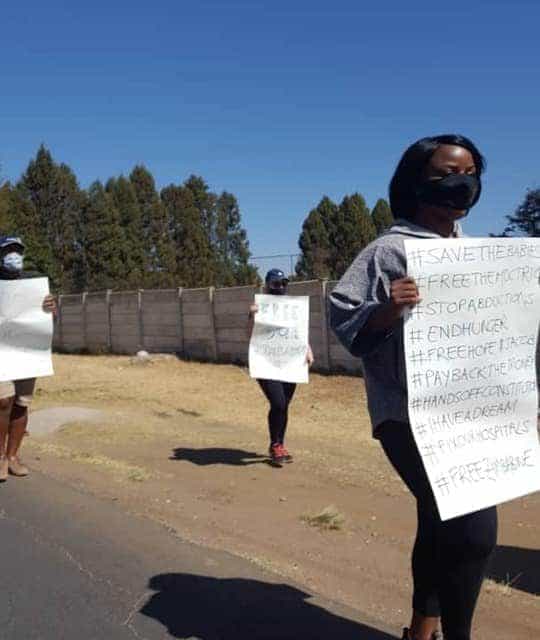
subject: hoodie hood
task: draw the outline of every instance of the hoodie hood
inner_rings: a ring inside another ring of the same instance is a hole
[[[391,227],[382,234],[382,236],[393,235],[400,235],[408,237],[421,238],[441,238],[442,236],[430,230],[415,224],[405,219],[397,219]],[[458,222],[454,222],[454,233],[455,237],[464,237],[461,226]]]

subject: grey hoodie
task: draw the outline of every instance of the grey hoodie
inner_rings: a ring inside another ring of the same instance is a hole
[[[405,359],[403,337],[403,320],[387,331],[375,331],[363,336],[358,335],[372,312],[389,301],[390,282],[407,276],[407,268],[404,242],[405,238],[441,238],[438,234],[405,220],[400,219],[386,232],[371,243],[358,255],[330,295],[330,316],[332,328],[339,340],[352,355],[361,357],[368,400],[368,407],[375,437],[377,427],[386,421],[408,422],[408,406]],[[454,235],[458,237],[462,236],[461,227],[456,224]]]

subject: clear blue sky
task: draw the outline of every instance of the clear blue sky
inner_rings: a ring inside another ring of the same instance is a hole
[[[371,207],[385,192],[396,162],[406,146],[420,136],[456,131],[472,137],[489,160],[484,195],[465,226],[469,234],[482,235],[502,229],[504,215],[514,210],[528,188],[540,185],[540,61],[538,31],[540,12],[538,1],[480,0],[448,2],[394,2],[262,0],[225,1],[139,0],[85,2],[28,0],[24,3],[6,2],[2,8],[0,135],[0,161],[4,178],[17,179],[42,141],[51,149],[55,158],[72,166],[84,187],[92,180],[130,171],[135,163],[146,163],[160,187],[194,173],[202,175],[214,190],[229,190],[238,197],[254,255],[295,251],[303,219],[324,193],[336,200],[353,191],[362,192]]]

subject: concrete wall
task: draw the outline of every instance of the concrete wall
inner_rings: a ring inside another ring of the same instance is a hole
[[[174,352],[184,357],[200,360],[246,364],[248,359],[248,339],[247,330],[249,306],[260,289],[251,286],[220,289],[209,288],[193,289],[145,290],[121,292],[97,292],[60,296],[60,313],[55,328],[54,346],[58,350],[70,352],[86,351],[96,353],[106,352],[132,354],[142,349],[152,352]],[[329,327],[328,316],[328,295],[335,283],[310,281],[289,284],[290,295],[310,296],[310,342],[315,357],[316,371],[360,373],[359,361],[348,354],[338,343]]]
[[[110,318],[109,312],[110,294],[107,292],[86,293],[85,305],[86,333],[86,341],[85,345],[90,351],[99,352],[110,350],[111,345]]]
[[[84,294],[76,294],[74,295],[64,295],[60,297],[58,326],[58,338],[61,348],[67,351],[77,351],[86,348],[85,325]]]
[[[171,289],[169,290],[142,290],[141,298],[142,347],[149,352],[183,352],[183,330],[181,310],[182,289]]]
[[[217,351],[213,309],[214,288],[206,288],[202,289],[187,289],[182,292],[182,316],[183,338],[183,354],[187,357],[203,360],[217,360]]]
[[[192,289],[146,290],[127,292],[95,292],[60,296],[58,320],[55,324],[53,345],[56,350],[71,352],[86,351],[96,353],[107,352],[132,354],[142,349],[152,352],[171,352],[193,359],[246,364],[248,357],[248,342],[247,327],[249,306],[259,289],[252,286],[221,289]],[[338,342],[329,325],[328,298],[337,282],[310,281],[289,284],[290,295],[306,295],[310,297],[310,341],[316,361],[315,370],[329,372],[345,372],[361,376],[360,360],[351,356]],[[537,373],[540,381],[540,332],[537,348]]]
[[[219,361],[246,364],[248,359],[248,310],[258,289],[251,286],[214,290],[213,302],[214,323],[217,347],[217,353]]]
[[[143,344],[142,325],[140,311],[140,299],[141,295],[139,291],[128,292],[114,292],[110,294],[110,319],[111,351],[115,353],[134,353],[141,349]]]

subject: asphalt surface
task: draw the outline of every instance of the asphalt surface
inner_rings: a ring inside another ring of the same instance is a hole
[[[172,638],[208,640],[302,639],[333,640],[392,640],[396,637],[367,622],[359,612],[311,595],[300,587],[283,583],[282,579],[232,555],[208,550],[183,541],[173,532],[147,519],[122,512],[115,502],[102,500],[35,473],[27,479],[12,478],[0,486],[1,572],[3,587],[0,599],[0,640],[158,640]]]

